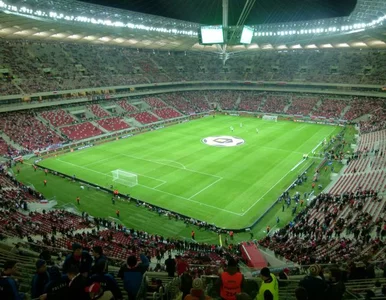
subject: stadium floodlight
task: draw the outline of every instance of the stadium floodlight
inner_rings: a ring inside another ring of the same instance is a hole
[[[113,21],[109,19],[104,20],[100,18],[98,19],[90,18],[80,15],[77,16],[72,14],[70,15],[66,15],[62,13],[58,13],[52,10],[51,11],[37,10],[29,9],[24,6],[19,6],[7,4],[5,1],[0,0],[0,9],[8,13],[17,13],[23,15],[36,17],[49,18],[56,20],[62,20],[74,22],[78,22],[87,23],[106,26],[113,27],[119,27],[151,31],[174,34],[192,36],[197,36],[197,33],[193,30],[186,30],[172,29],[161,27],[149,26],[141,24],[125,23],[121,21]],[[128,16],[116,14],[117,17],[126,17]]]
[[[131,187],[132,187],[138,184],[138,178],[137,174],[118,169],[111,172],[113,177],[113,182],[114,182]]]

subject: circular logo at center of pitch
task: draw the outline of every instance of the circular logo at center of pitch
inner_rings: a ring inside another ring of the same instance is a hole
[[[202,142],[206,144],[211,146],[226,147],[231,147],[238,146],[244,144],[245,141],[241,138],[230,136],[215,136],[211,137],[207,137],[203,139],[202,138]]]

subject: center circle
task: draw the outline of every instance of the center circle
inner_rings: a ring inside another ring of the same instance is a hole
[[[238,137],[228,136],[211,136],[202,139],[202,142],[210,146],[225,147],[232,147],[239,146],[245,143],[244,139]]]

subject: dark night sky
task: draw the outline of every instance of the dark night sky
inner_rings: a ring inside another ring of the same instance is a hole
[[[245,24],[247,25],[308,20],[345,16],[349,15],[355,7],[356,0],[256,0],[253,8]],[[222,24],[222,0],[80,0],[83,2],[93,3],[156,15],[205,24]],[[246,0],[229,0],[230,9],[229,14],[229,24],[232,25],[236,24]]]

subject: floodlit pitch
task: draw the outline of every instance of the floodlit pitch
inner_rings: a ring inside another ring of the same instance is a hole
[[[132,137],[43,160],[39,165],[82,179],[107,188],[112,186],[120,192],[156,205],[226,228],[238,228],[247,227],[263,213],[280,194],[317,155],[319,146],[324,139],[336,134],[340,131],[340,127],[282,121],[272,122],[259,119],[224,116],[214,118],[204,118],[149,132]],[[131,175],[128,182],[114,178],[116,169]],[[303,154],[309,154],[311,159],[303,161]],[[136,183],[131,179],[136,176]],[[230,127],[235,128],[232,133]]]

